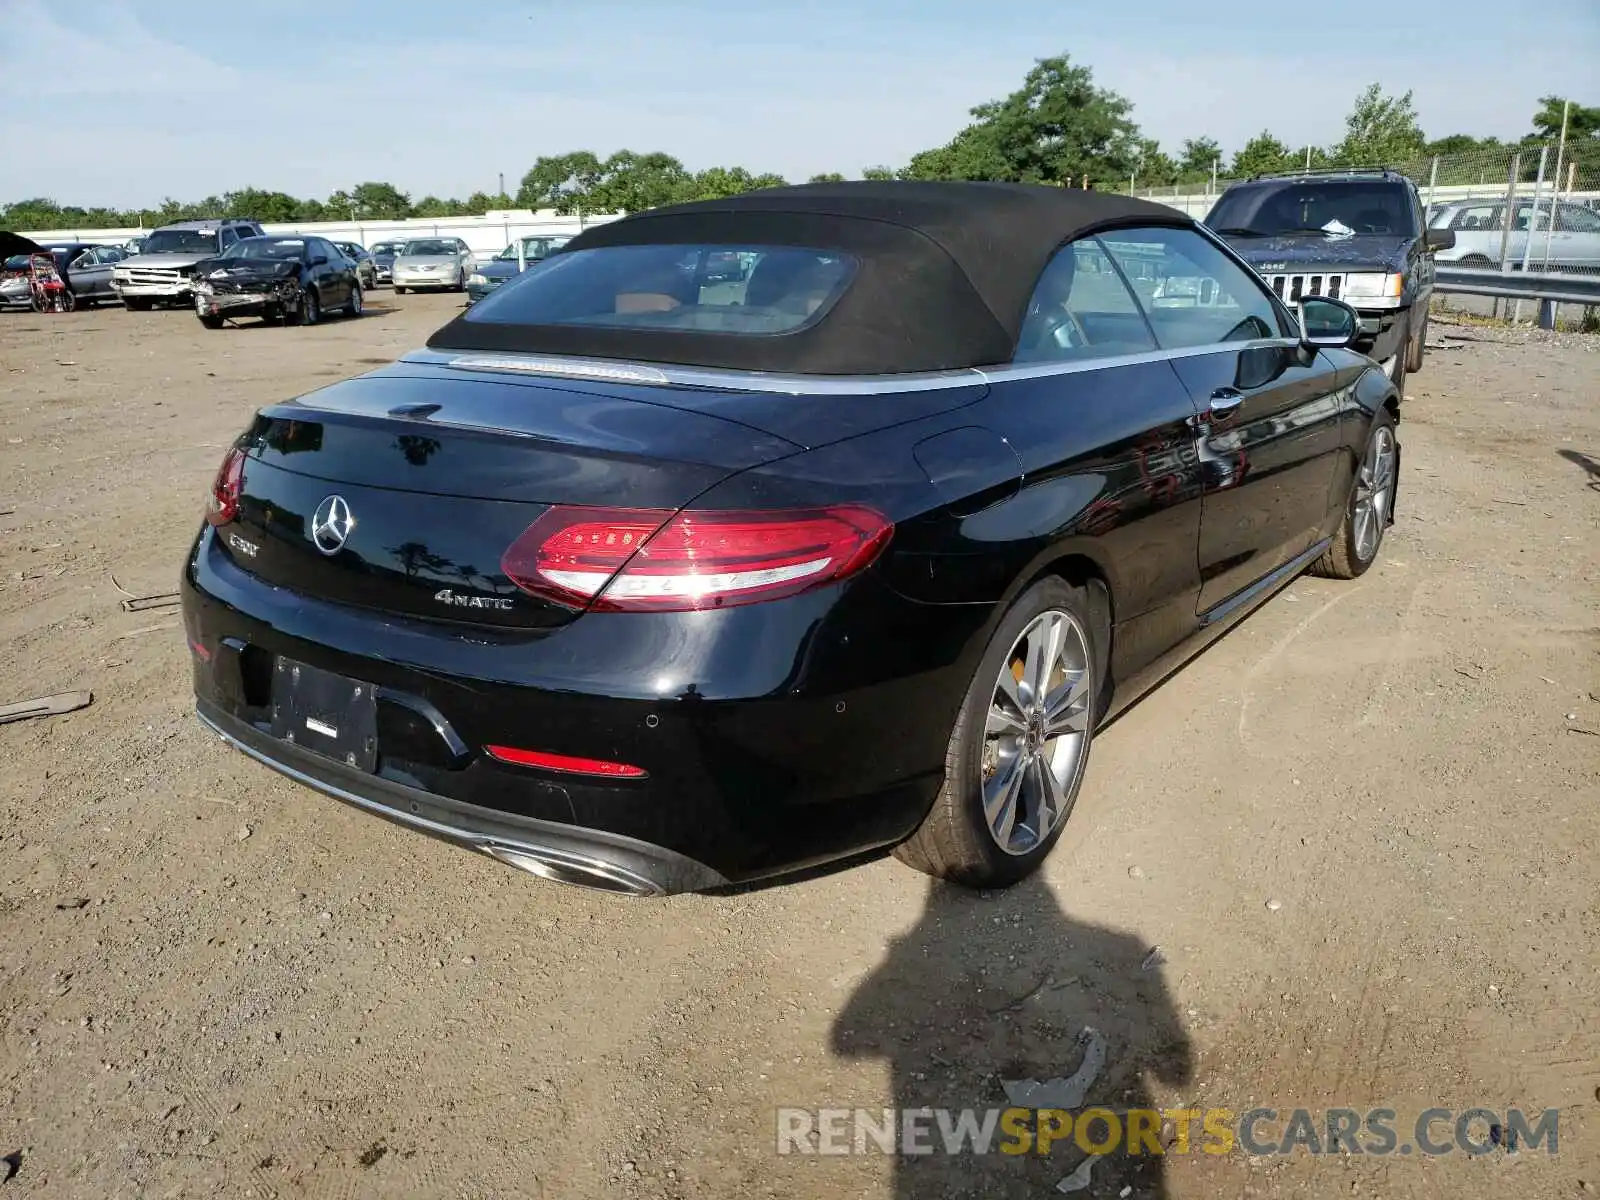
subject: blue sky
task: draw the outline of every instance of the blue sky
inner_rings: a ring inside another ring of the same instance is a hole
[[[150,205],[253,185],[318,196],[365,179],[387,180],[418,197],[494,190],[503,171],[510,191],[536,156],[570,150],[667,150],[695,169],[723,163],[802,179],[815,172],[903,164],[911,154],[949,139],[973,105],[1013,90],[1036,58],[1063,51],[1134,102],[1134,118],[1170,151],[1186,136],[1215,135],[1230,151],[1265,125],[1290,144],[1335,141],[1355,93],[1374,80],[1393,92],[1412,88],[1427,133],[1523,134],[1540,95],[1558,93],[1600,104],[1600,0],[1544,0],[1516,7],[1501,0],[1452,0],[1444,5],[1278,4],[1230,6],[1178,0],[1084,3],[1007,0],[578,0],[565,4],[479,0],[450,6],[418,0],[279,0],[268,7],[194,0],[0,0],[0,52],[14,74],[0,110],[0,203],[42,193],[68,204]]]

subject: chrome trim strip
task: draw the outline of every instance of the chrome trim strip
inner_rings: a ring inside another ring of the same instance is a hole
[[[1212,625],[1227,618],[1242,607],[1249,605],[1291,580],[1307,567],[1331,545],[1332,538],[1323,538],[1301,554],[1199,616],[1201,627]]]
[[[609,888],[592,885],[598,890],[642,896],[658,896],[666,894],[655,882],[617,865],[567,851],[501,838],[484,837],[379,803],[310,775],[265,754],[242,742],[219,727],[203,713],[198,711],[194,714],[200,722],[232,747],[254,760],[305,786],[362,809],[487,854],[503,862],[548,879],[569,883],[574,881],[561,876],[545,875],[507,855],[521,855],[538,862],[580,873],[586,873],[617,885]]]
[[[486,353],[448,355],[426,350],[409,353],[399,361],[466,370],[631,383],[647,386],[689,387],[724,391],[816,395],[859,395],[900,393],[984,385],[1012,380],[1054,377],[1183,358],[1264,348],[1292,348],[1301,344],[1297,338],[1281,337],[1154,350],[1082,360],[1009,364],[936,373],[853,376],[790,375],[708,368],[679,367],[620,360],[599,360],[550,355],[532,356]]]
[[[1293,348],[1301,344],[1297,338],[1280,337],[1236,342],[1212,343],[1067,362],[1045,362],[1010,365],[993,368],[981,368],[980,372],[988,382],[1048,377],[1222,353],[1265,348]]]

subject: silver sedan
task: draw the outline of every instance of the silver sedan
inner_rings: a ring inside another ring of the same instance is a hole
[[[463,291],[473,270],[473,254],[461,239],[441,237],[409,240],[403,245],[394,260],[392,270],[394,289],[397,294],[403,294],[410,289],[443,289]]]

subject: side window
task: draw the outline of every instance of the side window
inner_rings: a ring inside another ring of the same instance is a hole
[[[1453,231],[1464,231],[1489,230],[1497,227],[1496,212],[1497,206],[1492,204],[1465,206],[1457,212],[1450,226]]]
[[[1281,321],[1279,308],[1256,277],[1195,230],[1186,228],[1152,228],[1116,231],[1101,236],[1102,245],[1131,278],[1134,291],[1162,349],[1289,336],[1291,331]]]
[[[1555,229],[1559,232],[1600,233],[1600,214],[1578,205],[1563,204],[1558,207]]]
[[[230,227],[225,227],[220,231],[219,240],[219,248],[225,250],[234,244],[238,239],[236,231]]]
[[[1091,237],[1068,245],[1056,253],[1043,271],[1030,300],[1015,357],[1018,363],[1091,359],[1154,350],[1157,346],[1136,301],[1102,246]]]

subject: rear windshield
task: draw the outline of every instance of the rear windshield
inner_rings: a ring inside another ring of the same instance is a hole
[[[1205,222],[1217,232],[1233,235],[1276,236],[1288,234],[1375,235],[1415,236],[1417,232],[1408,188],[1398,183],[1286,181],[1274,184],[1238,187],[1222,195]]]
[[[574,325],[753,335],[778,334],[795,331],[821,318],[851,284],[857,265],[855,258],[832,251],[765,246],[659,244],[612,246],[570,251],[550,257],[468,310],[466,321],[508,325]]]

